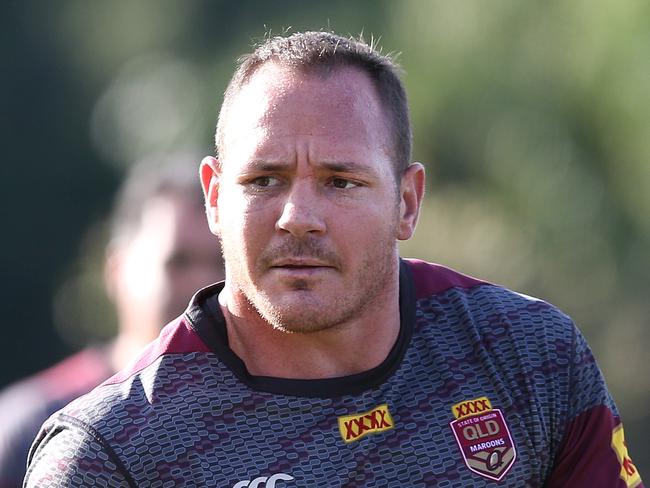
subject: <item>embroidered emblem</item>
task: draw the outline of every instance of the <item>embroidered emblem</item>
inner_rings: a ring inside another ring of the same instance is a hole
[[[382,432],[393,428],[393,421],[388,410],[388,405],[383,404],[370,411],[352,415],[338,417],[339,430],[344,441],[348,443],[358,440],[371,433]]]
[[[494,480],[499,481],[505,476],[512,466],[516,458],[516,450],[509,430],[502,413],[499,409],[493,409],[488,397],[481,397],[473,400],[461,402],[451,407],[455,418],[450,424],[464,459],[466,466],[472,471],[484,477]]]

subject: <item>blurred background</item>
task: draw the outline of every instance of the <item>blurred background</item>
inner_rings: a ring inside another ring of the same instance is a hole
[[[114,335],[115,319],[101,282],[107,214],[116,189],[128,165],[142,156],[188,149],[212,153],[212,137],[222,93],[240,54],[248,52],[255,39],[287,31],[328,29],[378,39],[385,51],[399,53],[411,104],[415,141],[415,158],[428,166],[428,194],[416,237],[402,246],[402,255],[424,258],[550,301],[572,316],[590,341],[625,420],[627,441],[641,474],[650,477],[650,353],[650,3],[642,0],[509,1],[373,0],[313,2],[289,1],[150,0],[101,2],[24,0],[2,3],[0,10],[2,179],[1,207],[3,224],[1,304],[5,348],[0,360],[0,386],[39,370],[82,346]]]

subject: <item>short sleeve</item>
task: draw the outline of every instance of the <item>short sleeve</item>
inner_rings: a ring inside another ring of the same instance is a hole
[[[576,488],[588,487],[627,488],[643,487],[642,480],[627,451],[622,423],[610,394],[607,389],[603,376],[585,339],[578,330],[574,328],[573,353],[570,384],[568,395],[568,414],[565,422],[563,438],[555,457],[553,470],[545,486],[549,488],[556,488],[570,486]]]
[[[76,426],[58,426],[49,431],[42,431],[32,447],[29,458],[29,462],[23,488],[42,487],[55,488],[62,487],[100,487],[123,488],[135,486],[113,453],[95,436],[90,432]]]

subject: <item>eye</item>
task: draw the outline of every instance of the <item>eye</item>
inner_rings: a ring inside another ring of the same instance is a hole
[[[250,185],[251,184],[258,187],[272,187],[277,186],[281,183],[279,179],[271,176],[260,176],[250,181]]]
[[[343,178],[339,177],[335,177],[330,180],[330,185],[338,189],[347,189],[360,186],[360,184],[356,182]]]

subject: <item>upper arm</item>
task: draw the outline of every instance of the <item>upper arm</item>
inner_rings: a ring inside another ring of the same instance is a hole
[[[569,486],[578,488],[599,486],[622,488],[643,487],[639,473],[629,457],[623,435],[623,427],[601,372],[598,367],[592,353],[583,336],[575,328],[573,348],[573,357],[568,395],[568,413],[561,442],[555,456],[554,466],[545,486],[549,488]]]
[[[29,463],[24,483],[24,488],[37,487],[106,487],[125,488],[134,486],[131,482],[121,463],[110,449],[102,440],[90,432],[76,426],[63,426],[59,425],[48,431],[43,431],[32,448],[29,458]]]

